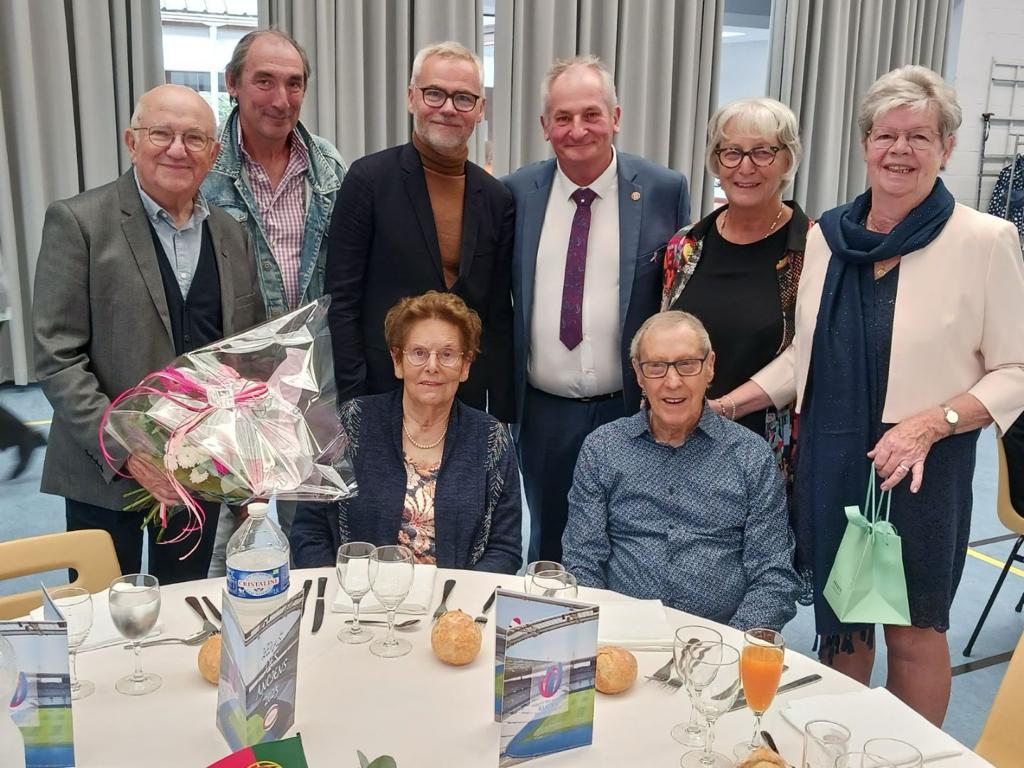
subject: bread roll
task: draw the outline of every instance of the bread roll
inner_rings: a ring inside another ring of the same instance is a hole
[[[600,646],[597,651],[596,678],[596,687],[598,691],[607,694],[616,694],[626,690],[635,682],[637,675],[637,665],[636,658],[628,650],[615,646]]]
[[[738,763],[736,768],[786,768],[787,764],[782,757],[767,747],[759,747]]]
[[[218,685],[219,679],[221,652],[221,636],[218,632],[207,639],[200,648],[198,656],[198,668],[204,679],[214,685]]]
[[[431,634],[431,644],[434,654],[442,661],[448,664],[459,666],[471,663],[478,653],[481,645],[481,632],[475,621],[461,610],[447,611],[434,624]]]

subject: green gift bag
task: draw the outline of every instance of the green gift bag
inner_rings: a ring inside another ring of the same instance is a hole
[[[901,540],[889,519],[891,492],[883,492],[875,502],[875,474],[872,468],[869,477],[863,516],[857,506],[846,506],[845,513],[848,522],[824,590],[824,596],[842,623],[884,624],[906,626],[911,624],[903,564]]]

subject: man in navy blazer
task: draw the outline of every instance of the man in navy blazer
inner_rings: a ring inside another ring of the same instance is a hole
[[[611,75],[597,57],[587,56],[555,62],[544,78],[541,126],[557,157],[522,168],[503,180],[513,195],[516,209],[512,286],[513,299],[514,382],[518,451],[531,518],[530,560],[559,560],[573,471],[584,438],[596,427],[639,410],[642,395],[630,368],[628,342],[645,319],[659,310],[663,252],[668,239],[689,221],[689,192],[684,175],[635,156],[617,152],[612,144],[621,113]]]

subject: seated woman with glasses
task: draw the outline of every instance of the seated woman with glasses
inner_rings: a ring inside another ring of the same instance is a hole
[[[708,391],[712,407],[719,413],[766,437],[780,464],[785,468],[790,442],[789,410],[770,407],[740,417],[728,393],[784,351],[793,338],[795,303],[809,221],[795,201],[783,202],[782,194],[795,176],[801,154],[796,118],[786,106],[772,99],[752,98],[731,102],[715,112],[708,126],[707,167],[719,180],[728,203],[698,222],[679,231],[669,242],[665,260],[663,310],[684,310],[701,318],[718,353],[715,378]]]
[[[430,291],[421,296],[402,299],[386,314],[385,336],[401,388],[390,393],[354,398],[341,407],[341,428],[350,441],[358,493],[335,504],[300,504],[290,533],[292,553],[296,567],[334,566],[339,545],[349,541],[366,541],[376,545],[401,544],[410,547],[417,563],[435,563],[439,566],[515,574],[521,563],[521,507],[518,469],[509,430],[492,417],[455,400],[458,386],[467,379],[472,362],[479,349],[482,321],[455,294]]]

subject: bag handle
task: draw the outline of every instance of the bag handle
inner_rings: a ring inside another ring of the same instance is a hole
[[[864,512],[869,522],[873,524],[880,521],[889,522],[891,506],[891,490],[885,491],[878,495],[876,500],[876,472],[872,466],[868,480],[864,508]],[[880,516],[880,511],[881,513],[884,505],[884,515]]]

